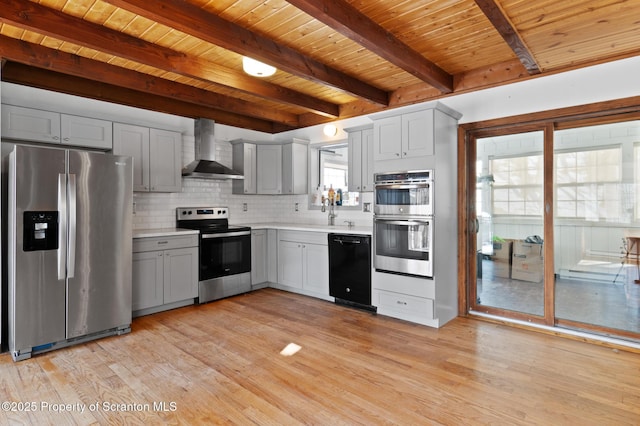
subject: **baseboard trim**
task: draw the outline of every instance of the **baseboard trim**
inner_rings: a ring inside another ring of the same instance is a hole
[[[635,353],[640,353],[640,341],[638,343],[620,338],[605,336],[559,327],[554,327],[513,319],[501,317],[476,311],[472,311],[467,315],[478,319],[537,332],[553,335],[560,337],[581,341],[606,347],[616,350],[623,350]]]

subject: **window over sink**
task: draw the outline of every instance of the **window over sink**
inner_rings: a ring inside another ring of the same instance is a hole
[[[336,200],[336,204],[344,209],[360,209],[360,192],[348,191],[349,175],[349,169],[348,148],[347,141],[344,140],[328,144],[319,145],[310,147],[310,174],[309,205],[311,209],[317,208],[321,208],[323,200],[327,204],[330,188],[337,194],[340,193],[340,200]]]

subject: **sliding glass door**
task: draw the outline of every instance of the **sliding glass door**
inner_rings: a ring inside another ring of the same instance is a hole
[[[640,119],[632,119],[627,115],[595,119],[555,122],[551,120],[525,125],[474,130],[465,134],[466,178],[467,203],[465,212],[469,230],[465,247],[466,305],[469,312],[478,315],[484,314],[640,341]]]
[[[544,260],[544,171],[543,166],[544,130],[480,137],[475,140],[475,205],[477,224],[475,239],[477,277],[472,309],[480,312],[501,313],[518,318],[545,317]]]
[[[583,329],[585,324],[594,331],[610,334],[640,333],[640,284],[635,283],[638,278],[637,239],[640,235],[640,198],[638,192],[640,177],[640,120],[557,130],[554,139],[554,193],[556,206],[554,219],[555,295],[555,308],[558,325]]]

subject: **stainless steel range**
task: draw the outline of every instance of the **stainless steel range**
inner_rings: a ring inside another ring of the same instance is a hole
[[[228,225],[229,211],[227,207],[190,207],[188,208],[176,208],[177,226],[183,228],[199,230],[199,287],[198,298],[199,304],[246,292],[251,291],[251,227]]]

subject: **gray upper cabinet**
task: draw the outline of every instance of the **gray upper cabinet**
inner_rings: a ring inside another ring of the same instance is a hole
[[[383,118],[374,122],[374,155],[375,161],[392,160],[404,158],[434,155],[433,113],[429,110],[426,110],[390,117]]]
[[[306,143],[292,142],[283,145],[282,158],[283,167],[282,172],[283,194],[307,194],[308,160],[308,147]]]
[[[261,144],[257,146],[257,177],[258,175],[257,190],[257,194],[273,194],[278,195],[282,194],[282,145],[263,145]]]
[[[241,140],[232,141],[233,159],[233,168],[244,174],[245,180],[233,181],[233,194],[262,194],[279,195],[306,194],[308,177],[308,141],[294,139],[289,142],[257,142]]]
[[[235,194],[257,194],[257,146],[253,143],[241,141],[232,141],[232,152],[233,156],[232,165],[233,169],[243,174],[244,179],[235,179],[232,183],[232,192]]]
[[[149,191],[149,128],[145,127],[118,123],[114,123],[114,142],[113,153],[117,155],[123,155],[133,157],[133,168],[134,180],[133,178],[134,191]]]
[[[134,191],[147,192],[180,192],[182,188],[181,175],[181,133],[121,123],[114,123],[114,140],[113,153],[117,155],[133,156]]]
[[[150,129],[150,169],[149,173],[150,177],[151,191],[160,192],[180,192],[182,189],[182,181],[181,170],[182,166],[181,149],[181,134],[177,132],[155,129]]]
[[[111,150],[113,141],[112,122],[108,121],[71,115],[61,114],[60,119],[62,145],[63,144],[100,149]]]
[[[392,110],[374,114],[370,116],[374,123],[373,146],[374,172],[380,172],[410,170],[418,170],[436,167],[438,144],[449,144],[451,134],[456,134],[457,120],[462,116],[458,112],[436,101],[426,105],[417,105],[411,108],[404,109],[404,113],[400,114]]]
[[[348,134],[348,145],[349,177],[348,188],[350,192],[373,192],[373,126],[370,125],[344,129]]]
[[[112,122],[103,120],[29,108],[20,107],[11,105],[2,105],[2,138],[59,144],[105,150],[111,150],[113,141]]]

